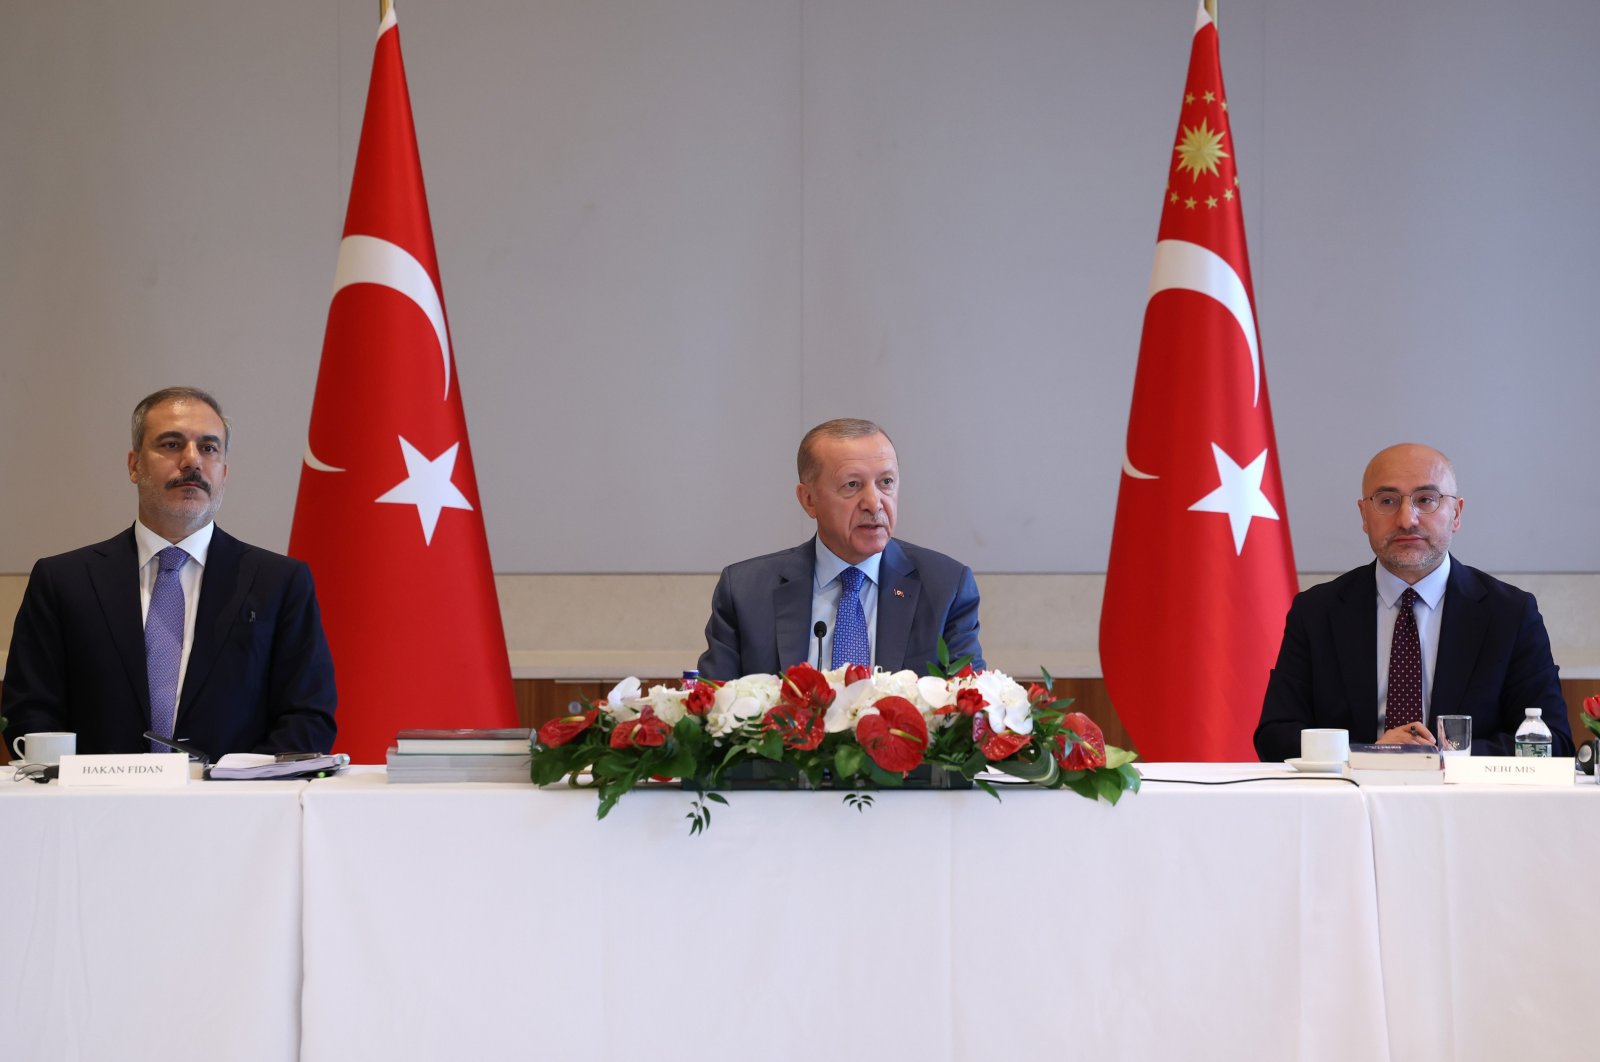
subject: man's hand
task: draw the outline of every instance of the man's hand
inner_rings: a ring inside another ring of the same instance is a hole
[[[1429,730],[1422,723],[1414,723],[1389,729],[1379,739],[1380,744],[1407,744],[1436,746],[1437,742]]]

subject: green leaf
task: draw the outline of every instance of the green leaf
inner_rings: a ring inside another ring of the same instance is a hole
[[[784,748],[781,734],[775,730],[766,734],[755,747],[755,751],[764,758],[776,761],[782,760]]]
[[[867,758],[865,752],[858,745],[844,745],[836,752],[834,763],[836,773],[842,778],[846,779],[856,777],[862,773]]]
[[[1062,776],[1064,786],[1084,797],[1092,800],[1097,799],[1097,791],[1092,777],[1080,772],[1063,772]],[[1078,774],[1076,778],[1067,778],[1067,774]]]
[[[891,788],[900,788],[904,781],[902,774],[886,771],[869,759],[866,762],[866,770],[868,777],[881,786]]]
[[[728,802],[721,794],[714,792],[705,793],[705,799],[728,806]]]
[[[1133,762],[1138,758],[1137,753],[1113,746],[1107,745],[1105,749],[1107,760],[1105,767],[1113,769],[1118,769]]]
[[[1094,772],[1093,778],[1096,795],[1107,800],[1114,805],[1120,797],[1122,790],[1122,777],[1115,772],[1102,769]]]
[[[1117,768],[1117,773],[1121,776],[1123,788],[1131,793],[1139,793],[1142,782],[1142,778],[1138,771],[1130,764],[1126,764]]]
[[[989,781],[981,779],[974,779],[974,783],[976,787],[987,793],[998,801],[1001,799],[999,792]]]

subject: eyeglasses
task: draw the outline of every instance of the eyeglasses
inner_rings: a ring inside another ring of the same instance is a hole
[[[1460,497],[1435,490],[1420,490],[1405,494],[1391,490],[1381,490],[1374,493],[1367,499],[1381,515],[1389,516],[1397,513],[1403,500],[1409,498],[1413,509],[1420,514],[1431,514],[1438,509],[1443,499]]]

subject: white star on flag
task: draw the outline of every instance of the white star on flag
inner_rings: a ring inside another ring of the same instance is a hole
[[[473,510],[470,503],[451,480],[460,442],[452,445],[439,456],[431,460],[425,457],[403,437],[398,437],[407,470],[407,478],[375,500],[380,503],[411,504],[417,507],[426,543],[431,545],[431,540],[443,508]]]
[[[1190,511],[1224,513],[1229,517],[1236,553],[1240,556],[1252,517],[1277,520],[1279,516],[1260,488],[1266,466],[1267,450],[1263,450],[1249,465],[1242,468],[1213,441],[1212,446],[1220,484],[1215,490],[1190,506]]]

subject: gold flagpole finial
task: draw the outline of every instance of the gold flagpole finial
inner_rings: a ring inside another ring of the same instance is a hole
[[[1203,0],[1205,8],[1214,25],[1218,22],[1218,0]]]
[[[392,10],[392,0],[380,0],[380,21],[388,18]],[[1207,0],[1208,6],[1214,4],[1215,0]]]

